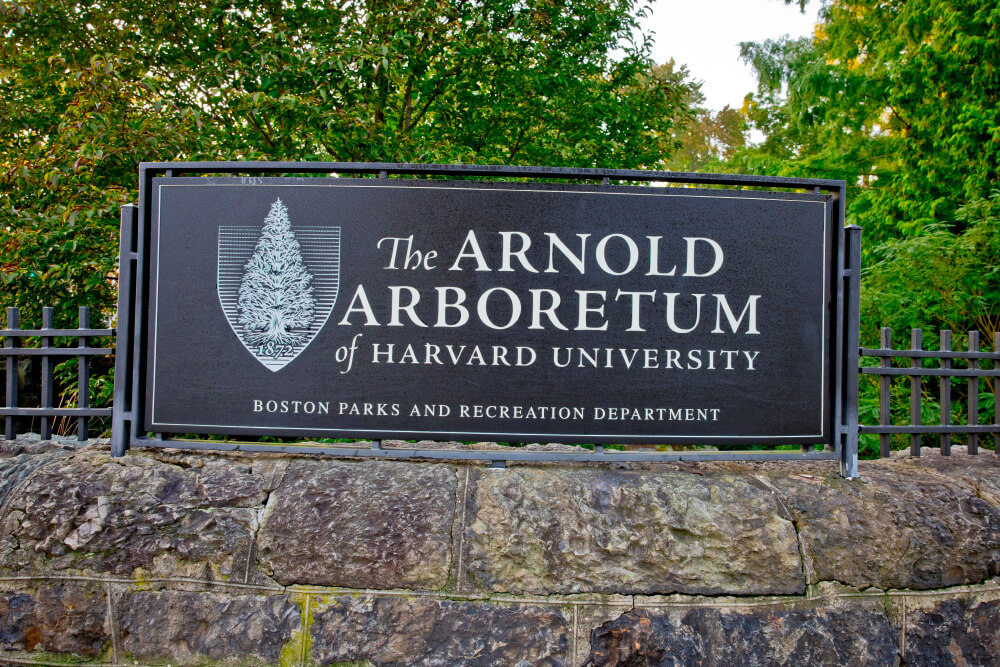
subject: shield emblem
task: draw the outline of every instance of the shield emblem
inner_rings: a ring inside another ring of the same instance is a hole
[[[218,238],[218,295],[225,317],[236,336],[251,355],[272,372],[279,371],[298,356],[312,341],[328,320],[338,295],[340,259],[340,227],[292,226],[287,207],[278,199],[272,205],[263,226],[220,226]]]

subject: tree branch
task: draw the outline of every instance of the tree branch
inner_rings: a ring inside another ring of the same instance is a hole
[[[524,143],[524,139],[528,131],[528,124],[523,125],[515,142],[508,156],[507,161],[512,163],[516,155],[523,147]]]
[[[271,149],[277,148],[275,143],[266,129],[261,124],[258,120],[254,112],[250,111],[248,115],[250,119],[253,123]]]
[[[911,125],[904,119],[903,119],[893,106],[889,105],[888,107],[893,116],[895,116],[898,121],[902,123],[906,130],[911,130]]]
[[[438,81],[433,91],[429,96],[406,131],[408,132],[420,122],[428,110],[431,104],[440,96],[444,89],[447,80],[462,70],[463,65],[459,64],[447,71]]]
[[[403,108],[397,126],[397,131],[401,134],[408,131],[413,127],[410,124],[412,113],[412,92],[414,77],[415,75],[411,72],[406,84],[403,103]]]

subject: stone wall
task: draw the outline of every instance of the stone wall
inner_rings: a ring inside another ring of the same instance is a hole
[[[831,463],[599,465],[533,464],[494,469],[474,464],[336,460],[302,456],[187,453],[175,450],[137,450],[114,460],[103,442],[84,447],[28,438],[0,443],[0,664],[92,664],[623,665],[997,665],[1000,656],[1000,467],[995,456],[939,455],[861,463],[862,479],[843,481]]]

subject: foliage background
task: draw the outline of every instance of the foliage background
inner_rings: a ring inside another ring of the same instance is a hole
[[[630,0],[468,1],[381,0],[328,2],[321,0],[182,0],[166,4],[135,0],[14,0],[0,4],[0,248],[3,289],[0,306],[20,305],[25,322],[38,320],[40,305],[55,305],[68,318],[79,304],[113,312],[118,207],[136,199],[137,166],[140,161],[240,159],[429,162],[623,167],[659,167],[678,145],[670,128],[691,113],[683,101],[687,88],[679,77],[653,69],[637,20],[645,9]]]
[[[866,274],[863,286],[865,337],[877,337],[877,326],[978,329],[990,340],[1000,324],[998,264],[1000,161],[1000,5],[966,0],[829,0],[823,3],[814,38],[743,44],[742,54],[758,73],[759,89],[747,98],[742,111],[750,124],[764,132],[766,139],[726,162],[726,168],[774,174],[807,173],[845,179],[849,186],[848,222],[863,226]]]
[[[118,208],[136,199],[137,165],[140,161],[242,159],[393,161],[667,169],[836,178],[848,182],[848,221],[864,228],[863,345],[877,346],[878,327],[952,329],[958,341],[972,328],[990,342],[1000,322],[1000,5],[976,0],[821,0],[820,21],[812,38],[743,44],[743,57],[757,72],[759,85],[739,109],[706,110],[699,88],[681,63],[653,63],[638,21],[649,8],[631,0],[511,0],[422,2],[418,0],[183,0],[161,5],[142,0],[3,0],[0,14],[0,306],[20,306],[24,322],[39,322],[41,305],[58,306],[57,321],[71,322],[78,305],[92,305],[105,320],[113,317],[116,280]],[[874,389],[863,386],[862,410],[872,411]]]

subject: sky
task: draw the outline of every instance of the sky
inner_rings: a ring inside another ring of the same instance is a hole
[[[706,98],[705,107],[718,110],[728,105],[739,109],[746,94],[756,89],[756,82],[751,68],[739,59],[739,42],[744,41],[761,41],[787,34],[793,37],[812,35],[820,2],[812,1],[807,6],[804,16],[796,5],[787,5],[781,0],[652,0],[652,14],[641,22],[645,30],[655,32],[652,57],[658,64],[673,58],[679,63],[687,65],[693,79],[702,81],[702,91]]]

